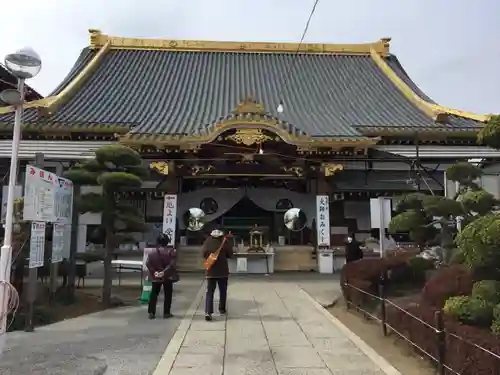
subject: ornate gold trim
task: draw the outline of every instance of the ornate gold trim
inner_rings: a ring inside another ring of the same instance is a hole
[[[102,58],[110,49],[110,44],[106,43],[102,47],[88,63],[72,80],[60,93],[54,96],[50,96],[42,99],[29,102],[24,105],[24,109],[33,108],[39,108],[45,111],[49,115],[54,113],[58,108],[69,100],[76,90],[78,90],[88,77],[98,66]],[[15,106],[8,106],[6,107],[0,107],[0,114],[4,114],[15,111]]]
[[[205,144],[213,142],[223,133],[228,130],[235,129],[261,129],[269,131],[276,134],[286,143],[297,146],[304,149],[315,148],[366,147],[374,145],[381,139],[377,137],[366,139],[349,138],[331,139],[317,139],[307,135],[299,135],[291,134],[280,127],[277,120],[264,120],[233,119],[220,122],[210,134],[197,136],[139,134],[129,133],[120,137],[119,142],[126,145],[152,145],[157,147],[174,146],[178,146],[182,149],[196,149]]]
[[[443,114],[448,114],[470,119],[481,122],[487,122],[490,116],[485,115],[481,115],[441,106],[426,101],[416,94],[396,73],[387,63],[381,54],[374,49],[371,49],[370,54],[375,63],[390,80],[403,94],[409,100],[427,115],[435,121],[443,121]]]
[[[150,164],[150,168],[155,170],[159,173],[163,175],[168,175],[169,173],[169,166],[168,162],[160,162],[156,161],[158,162],[151,162]]]
[[[182,40],[160,39],[129,38],[112,36],[104,34],[99,30],[95,29],[90,29],[90,44],[91,48],[99,48],[110,42],[111,49],[131,49],[152,50],[175,51],[194,51],[247,52],[281,53],[286,52],[294,53],[298,50],[303,53],[307,53],[359,55],[369,55],[372,48],[382,55],[389,55],[390,38],[384,38],[374,43],[354,44],[337,44],[301,43],[277,43],[255,42],[227,42]]]
[[[341,164],[326,163],[322,164],[322,167],[324,174],[325,177],[330,177],[335,175],[338,171],[342,171],[344,168],[345,167]]]
[[[235,133],[224,138],[230,140],[237,144],[242,144],[246,146],[259,145],[267,141],[272,140],[272,138],[267,135],[263,133],[262,129],[256,128],[243,128],[237,129]]]

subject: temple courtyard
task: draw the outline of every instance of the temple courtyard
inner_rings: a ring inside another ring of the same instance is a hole
[[[5,375],[61,375],[65,374],[80,375],[188,375],[193,374],[216,375],[272,374],[281,375],[367,375],[398,374],[400,373],[341,323],[330,315],[322,306],[330,304],[340,296],[339,281],[335,276],[311,274],[284,274],[267,277],[261,276],[234,277],[230,279],[228,317],[215,316],[212,322],[204,322],[204,284],[201,275],[184,276],[176,286],[174,297],[174,319],[148,321],[144,306],[118,308],[38,328],[34,333],[15,332],[8,335],[7,349],[0,361],[0,374]]]

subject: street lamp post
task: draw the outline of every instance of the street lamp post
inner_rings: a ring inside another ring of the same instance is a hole
[[[15,189],[18,169],[18,154],[21,137],[21,128],[24,99],[24,86],[25,80],[35,77],[40,71],[42,63],[39,55],[32,48],[25,48],[5,56],[5,66],[18,80],[17,90],[7,90],[0,94],[3,100],[8,103],[15,106],[15,112],[13,134],[7,201],[5,224],[4,242],[0,252],[0,354],[2,347],[1,337],[6,331],[9,297],[8,286],[10,282],[12,254],[12,231],[13,233]]]

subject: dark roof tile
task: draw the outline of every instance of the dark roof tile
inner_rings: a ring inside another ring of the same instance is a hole
[[[227,52],[184,52],[137,50],[110,50],[102,59],[99,66],[67,103],[60,107],[49,120],[54,123],[119,124],[132,127],[134,133],[178,134],[199,134],[230,115],[239,102],[250,96],[264,105],[268,115],[280,119],[290,131],[324,137],[360,137],[357,127],[394,127],[427,128],[447,126],[451,128],[479,126],[478,122],[450,115],[448,124],[437,124],[406,98],[368,55],[353,55]],[[92,58],[97,51],[84,49],[73,69],[52,94],[60,93]],[[395,57],[391,55],[385,60],[403,81],[425,100],[431,101],[410,79]],[[25,122],[37,121],[37,110],[26,110]],[[280,99],[284,99],[285,111],[281,115],[275,111]],[[11,121],[11,115],[0,115],[0,122]],[[287,80],[287,71],[295,58],[294,68]]]

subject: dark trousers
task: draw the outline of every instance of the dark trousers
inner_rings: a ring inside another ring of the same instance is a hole
[[[171,312],[171,308],[173,289],[173,282],[167,281],[163,283],[157,282],[152,283],[152,289],[151,294],[148,305],[148,313],[152,314],[156,314],[156,307],[159,293],[163,285],[164,295],[164,314],[168,314]]]
[[[228,281],[227,276],[224,278],[208,278],[207,281],[206,302],[205,311],[206,314],[213,314],[213,307],[214,293],[217,286],[219,290],[219,311],[223,312],[226,311]]]

